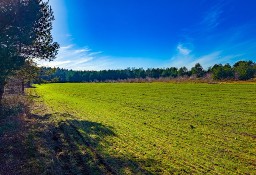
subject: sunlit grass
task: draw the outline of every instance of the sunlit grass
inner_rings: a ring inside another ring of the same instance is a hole
[[[98,132],[92,132],[89,136],[85,131],[84,127],[81,123],[77,123],[76,127],[80,128],[80,132],[106,160],[117,172],[124,173],[139,172],[133,164],[121,165],[120,159],[124,158],[136,163],[144,170],[150,173],[158,173],[163,174],[176,173],[213,174],[256,173],[255,169],[256,165],[256,145],[255,141],[256,133],[256,84],[182,84],[160,83],[147,83],[137,84],[119,83],[113,84],[109,83],[95,84],[50,84],[37,86],[36,91],[41,97],[52,112],[67,113],[72,115],[74,120],[96,122],[109,127],[114,134],[109,134]],[[65,117],[54,118],[55,121],[65,120]],[[120,167],[126,167],[121,170]]]

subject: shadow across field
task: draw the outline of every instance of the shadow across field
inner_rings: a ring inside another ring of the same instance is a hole
[[[0,168],[0,174],[22,174],[22,170],[26,163],[32,157],[31,153],[33,149],[30,143],[28,143],[29,139],[29,134],[26,123],[24,120],[24,115],[23,110],[21,106],[16,106],[12,107],[8,106],[4,106],[1,110],[0,117]],[[31,170],[31,174],[33,173]]]
[[[25,120],[26,124],[26,128],[23,140],[16,140],[17,144],[25,145],[21,147],[25,151],[27,155],[23,165],[19,167],[21,169],[19,174],[96,174],[153,174],[143,169],[139,164],[139,162],[145,162],[148,160],[133,160],[129,157],[115,155],[104,152],[105,148],[110,144],[106,141],[106,137],[117,137],[113,129],[100,123],[76,119],[76,117],[66,113],[55,113],[51,114],[43,114],[45,115],[32,114],[28,115]],[[58,121],[51,120],[55,118],[61,118],[64,120]],[[15,159],[14,154],[8,157]]]

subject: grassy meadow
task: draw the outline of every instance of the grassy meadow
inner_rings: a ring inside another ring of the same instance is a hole
[[[184,83],[180,84],[170,83],[76,83],[67,83],[65,84],[53,84],[39,85],[30,91],[38,96],[37,101],[45,103],[46,109],[39,108],[34,110],[34,114],[44,113],[53,122],[61,128],[63,137],[68,138],[72,144],[66,154],[73,150],[77,153],[69,165],[77,168],[77,173],[81,168],[81,162],[87,163],[88,170],[95,174],[256,174],[256,84],[200,84]],[[65,150],[61,149],[58,154],[64,154]],[[64,140],[61,147],[65,147]]]

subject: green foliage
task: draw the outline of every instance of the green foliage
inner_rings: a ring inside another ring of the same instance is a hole
[[[12,74],[17,70],[21,69],[24,64],[28,61],[34,59],[41,59],[50,60],[54,59],[58,49],[59,45],[53,41],[51,33],[52,25],[52,21],[54,20],[53,13],[48,3],[41,0],[27,0],[23,1],[19,0],[2,0],[0,3],[0,68],[0,85],[2,90],[3,86],[7,77]],[[0,91],[0,96],[2,96],[2,91]]]
[[[232,68],[229,64],[224,65],[224,66],[221,64],[217,65],[216,63],[212,68],[211,70],[213,74],[213,78],[217,80],[226,79],[233,79],[234,77],[234,72]]]
[[[185,75],[189,76],[189,73],[187,68],[185,67],[181,67],[178,71],[178,76],[185,76]]]
[[[194,75],[199,78],[204,76],[205,74],[205,72],[203,68],[200,64],[201,63],[196,63],[194,67],[191,68],[191,72],[193,76]]]
[[[39,77],[40,68],[38,67],[37,66],[32,60],[27,60],[25,63],[19,70],[15,72],[15,76],[20,79],[23,80],[23,83],[26,84],[30,85],[30,83],[38,79]]]
[[[256,84],[180,84],[158,83],[114,83],[66,84],[50,84],[37,86],[36,91],[48,106],[52,113],[71,114],[69,118],[64,116],[54,117],[52,119],[59,122],[63,120],[79,121],[74,123],[80,133],[106,161],[119,174],[124,174],[124,166],[132,174],[141,174],[145,173],[133,165],[139,164],[141,168],[152,174],[255,174],[255,141],[256,105],[255,101],[256,91]],[[95,126],[87,126],[87,122],[100,124],[109,128],[114,134],[108,135],[104,132],[91,133],[96,129]],[[131,161],[125,163],[121,162],[124,158]],[[84,151],[81,144],[79,151]]]
[[[255,73],[255,63],[254,63],[251,61],[240,61],[234,64],[234,69],[236,74],[235,74],[237,79],[242,80],[247,80],[253,78]]]
[[[215,64],[212,68],[210,67],[206,72],[202,66],[198,63],[193,67],[189,71],[186,67],[182,67],[178,69],[176,67],[164,68],[158,68],[148,69],[144,70],[143,68],[135,69],[137,68],[129,68],[121,70],[113,70],[91,71],[76,71],[64,69],[57,68],[52,74],[44,75],[40,76],[42,80],[49,82],[54,79],[54,82],[102,82],[114,80],[114,81],[130,79],[135,79],[156,78],[154,79],[163,78],[169,78],[171,79],[179,77],[187,77],[194,76],[198,78],[203,78],[207,76],[207,74],[212,75],[213,79],[218,80],[235,80],[235,74],[237,79],[244,80],[248,79],[253,78],[256,73],[256,64],[252,62],[238,61],[233,67],[228,64],[223,65],[221,64]],[[42,68],[42,71],[47,71],[51,70],[51,68]]]

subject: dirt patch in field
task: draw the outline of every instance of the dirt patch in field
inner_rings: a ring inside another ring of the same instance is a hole
[[[251,137],[252,139],[256,139],[256,135],[251,134],[247,133],[240,133],[244,136]]]

